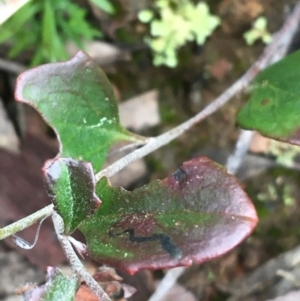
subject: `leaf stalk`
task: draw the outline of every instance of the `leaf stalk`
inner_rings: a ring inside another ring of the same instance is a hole
[[[50,205],[28,216],[9,225],[5,227],[0,229],[0,240],[4,239],[12,235],[29,227],[45,217],[50,216],[53,212],[53,204]]]

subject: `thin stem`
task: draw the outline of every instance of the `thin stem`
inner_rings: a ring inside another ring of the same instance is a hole
[[[26,70],[26,67],[17,63],[13,62],[0,58],[0,69],[4,70],[9,72],[18,74]]]
[[[265,48],[265,50],[259,59],[252,65],[248,71],[220,96],[203,110],[193,117],[175,128],[155,138],[153,138],[143,147],[130,153],[98,173],[95,176],[97,182],[103,177],[111,177],[130,163],[145,156],[170,142],[210,115],[217,111],[221,107],[225,104],[234,96],[248,86],[257,74],[271,63],[276,60],[283,57],[287,49],[289,44],[297,29],[298,21],[300,17],[300,4],[298,3],[292,13],[279,32],[274,35],[273,42]]]
[[[53,211],[52,217],[54,225],[55,230],[59,241],[64,252],[70,264],[73,273],[78,275],[83,278],[86,283],[93,292],[98,298],[99,300],[104,301],[111,301],[111,300],[106,293],[97,282],[86,270],[74,251],[67,235],[63,235],[64,229],[64,224],[62,219],[59,214]]]
[[[0,230],[0,240],[4,239],[16,233],[25,229],[39,221],[41,219],[45,217],[50,216],[53,212],[53,205],[50,205],[28,216],[9,225],[1,229]]]
[[[243,159],[249,148],[254,132],[252,131],[241,130],[238,140],[237,140],[234,152],[228,157],[226,165],[227,171],[228,173],[232,174],[236,174],[243,160]]]
[[[155,294],[152,295],[148,301],[164,300],[166,296],[166,295],[175,284],[177,281],[177,280],[183,273],[186,269],[185,267],[179,267],[168,271],[156,289],[156,290]]]
[[[118,153],[124,152],[128,152],[128,150],[134,149],[138,147],[140,147],[148,143],[149,143],[150,140],[154,138],[146,138],[146,139],[142,141],[138,141],[121,147],[110,152],[107,156],[108,157],[109,157]]]
[[[35,238],[33,243],[31,244],[27,241],[22,238],[15,235],[12,235],[14,243],[18,246],[24,249],[32,249],[36,244],[38,240],[41,227],[44,220],[50,216],[45,216],[44,218],[40,220],[38,228],[36,232]]]

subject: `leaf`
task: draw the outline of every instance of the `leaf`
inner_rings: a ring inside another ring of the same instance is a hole
[[[266,44],[270,43],[272,41],[272,37],[270,33],[268,32],[267,27],[267,20],[266,18],[261,16],[262,17],[257,18],[257,19],[254,23],[252,28],[248,31],[243,34],[245,40],[248,45],[253,45],[255,41],[260,39]]]
[[[138,14],[138,18],[140,21],[140,22],[144,23],[148,23],[153,19],[154,15],[153,11],[148,9],[143,9],[145,10],[141,10]]]
[[[174,5],[170,5],[169,1],[157,1],[155,4],[161,18],[157,19],[151,20],[150,29],[151,35],[155,38],[147,38],[146,41],[149,45],[154,53],[154,58],[153,62],[155,66],[164,65],[173,68],[177,66],[177,50],[188,42],[195,40],[200,45],[204,44],[206,40],[220,23],[220,19],[216,16],[210,14],[208,5],[204,2],[201,2],[196,5],[189,1],[183,1]],[[149,22],[152,17],[149,10],[140,11],[139,17],[142,22]]]
[[[5,23],[1,25],[0,36],[0,43],[2,43],[14,37],[14,36],[21,28],[25,26],[26,22],[30,20],[37,12],[41,10],[41,5],[37,3],[28,2],[22,7],[12,16]]]
[[[47,160],[43,168],[45,181],[49,196],[55,205],[57,211],[62,217],[64,221],[65,233],[69,234],[74,231],[83,220],[94,212],[99,206],[101,202],[95,193],[95,181],[93,171],[91,164],[87,162],[77,161],[70,158],[56,158],[55,160]]]
[[[250,234],[257,222],[257,216],[252,203],[235,178],[227,173],[223,167],[204,157],[199,157],[186,162],[171,176],[161,181],[155,181],[132,192],[110,186],[106,178],[101,179],[97,186],[96,191],[103,202],[95,214],[83,222],[79,228],[86,236],[89,254],[99,262],[108,264],[132,274],[142,269],[157,269],[191,265],[192,261],[200,263],[223,254],[234,247]]]
[[[254,80],[250,91],[251,95],[250,99],[238,114],[237,121],[241,127],[258,131],[263,135],[276,139],[298,145],[300,145],[300,92],[299,87],[300,71],[298,67],[300,60],[300,51],[298,51],[266,69],[257,76]]]
[[[106,0],[91,0],[92,4],[93,2],[94,4],[105,12],[112,15],[116,13],[116,10],[112,3],[112,1]]]
[[[120,125],[119,120],[117,103],[110,84],[102,70],[89,56],[82,52],[78,52],[76,56],[67,62],[49,64],[43,65],[25,72],[20,75],[18,79],[15,96],[17,100],[30,104],[38,110],[42,115],[46,122],[53,127],[60,141],[60,156],[91,162],[95,171],[99,171],[105,159],[108,150],[113,143],[120,140],[138,141],[143,138],[129,132]]]
[[[23,300],[26,301],[73,301],[74,299],[78,284],[78,281],[75,279],[70,279],[61,272],[58,268],[48,267],[47,270],[46,284],[33,288],[28,290],[23,293]]]
[[[60,57],[66,59],[68,55],[62,42],[57,29],[56,19],[55,12],[55,7],[51,0],[44,0],[43,22],[42,25],[42,41],[43,55],[49,60],[53,62],[57,60]]]
[[[188,14],[190,18],[191,26],[192,30],[196,37],[196,41],[198,45],[203,45],[208,37],[210,36],[215,29],[221,22],[219,17],[210,14],[208,5],[204,2],[199,2],[195,8],[194,10],[190,4],[188,7]]]

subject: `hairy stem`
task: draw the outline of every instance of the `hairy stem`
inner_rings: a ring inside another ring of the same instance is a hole
[[[64,230],[64,224],[62,219],[59,214],[53,211],[52,217],[54,225],[55,230],[59,241],[66,256],[70,264],[73,273],[78,275],[83,278],[86,283],[92,291],[98,298],[99,300],[104,301],[111,301],[111,300],[106,293],[97,282],[86,270],[74,251],[72,246],[69,240],[68,236],[63,234]]]
[[[51,215],[53,212],[53,205],[50,205],[28,216],[9,225],[1,229],[0,230],[0,240],[4,239],[20,231],[25,229],[39,221],[41,219]]]

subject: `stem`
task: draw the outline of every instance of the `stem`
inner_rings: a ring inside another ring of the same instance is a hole
[[[243,159],[249,148],[254,132],[252,131],[241,130],[239,137],[236,143],[235,150],[228,158],[226,164],[227,172],[231,174],[236,174],[243,160]]]
[[[0,230],[0,240],[4,239],[34,224],[41,219],[51,215],[53,212],[53,205],[50,205],[28,216],[9,225],[1,229]]]
[[[64,229],[64,224],[62,219],[59,214],[54,211],[52,215],[54,226],[58,239],[65,254],[70,264],[73,273],[78,275],[83,278],[86,283],[92,291],[98,298],[99,300],[104,301],[111,301],[111,300],[106,293],[97,282],[86,270],[74,251],[67,235],[63,235]]]
[[[177,281],[177,280],[183,273],[186,269],[185,267],[178,267],[168,271],[165,275],[163,279],[163,283],[162,280],[156,289],[156,293],[152,295],[148,301],[152,301],[163,300],[165,299],[166,295],[170,291]]]
[[[26,67],[17,63],[0,58],[0,69],[4,70],[9,72],[18,74],[26,70]]]

